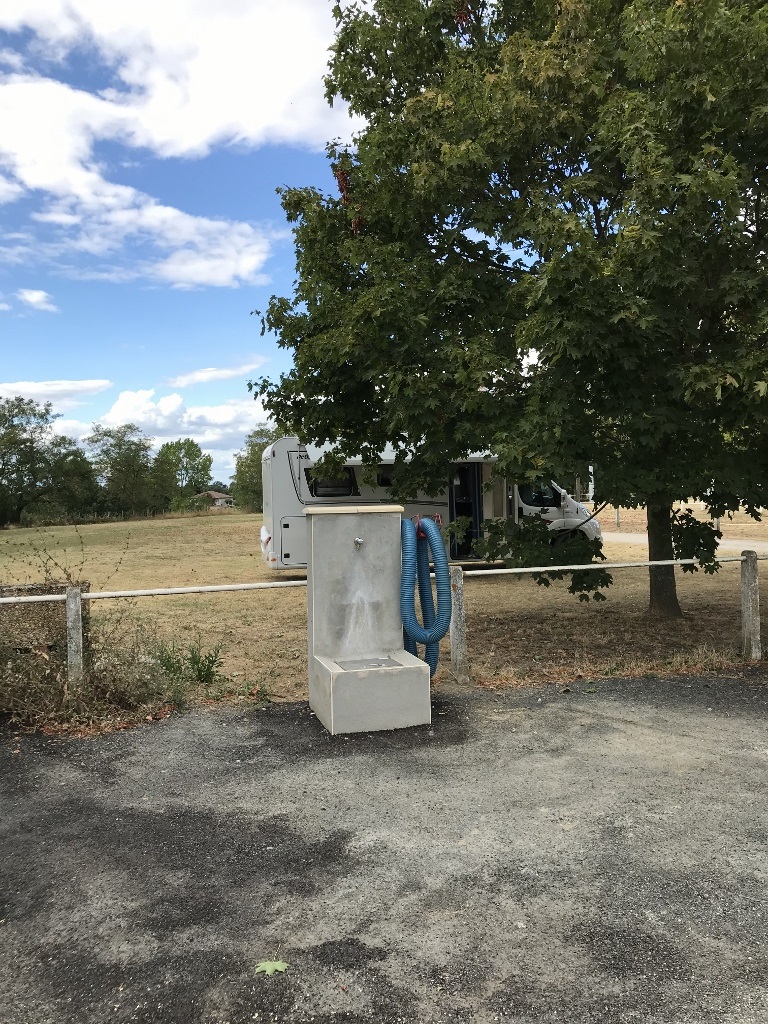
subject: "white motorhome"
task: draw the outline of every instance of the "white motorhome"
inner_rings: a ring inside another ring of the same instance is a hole
[[[263,494],[263,524],[261,532],[261,546],[264,559],[273,570],[306,567],[306,523],[304,513],[307,506],[391,503],[390,474],[395,452],[385,450],[371,482],[363,472],[361,458],[348,460],[339,476],[326,479],[315,477],[311,471],[326,449],[301,445],[296,437],[283,437],[267,447],[262,458]],[[451,540],[450,555],[454,560],[470,557],[472,541],[481,536],[483,520],[492,518],[513,518],[515,522],[525,515],[540,515],[556,535],[580,529],[590,539],[601,539],[600,526],[588,510],[555,483],[508,485],[504,479],[491,476],[495,457],[472,455],[453,467],[452,475],[443,492],[434,497],[419,494],[405,505],[405,516],[439,516],[444,524],[463,516],[472,521],[472,528],[462,541]]]

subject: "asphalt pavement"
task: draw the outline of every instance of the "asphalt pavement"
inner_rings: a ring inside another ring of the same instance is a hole
[[[305,705],[203,709],[87,741],[54,739],[0,730],[0,1019],[5,1024],[312,1022],[316,1023],[559,1022],[563,1024],[765,1024],[768,1015],[768,672],[756,669],[740,676],[596,682],[505,693],[457,692],[435,696],[432,727],[331,738]],[[286,973],[256,973],[260,961],[287,962]]]

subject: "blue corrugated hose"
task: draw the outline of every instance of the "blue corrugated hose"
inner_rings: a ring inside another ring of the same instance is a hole
[[[424,537],[419,537],[416,526],[411,519],[403,519],[401,527],[402,544],[401,610],[405,650],[417,656],[417,643],[425,645],[425,660],[430,668],[430,676],[434,675],[439,658],[439,640],[445,636],[449,629],[451,617],[451,592],[449,568],[444,544],[440,530],[432,519],[422,519],[419,524]],[[438,605],[436,614],[435,610],[430,579],[429,555],[430,549],[433,559]],[[417,578],[424,625],[419,625],[415,610],[415,586]]]

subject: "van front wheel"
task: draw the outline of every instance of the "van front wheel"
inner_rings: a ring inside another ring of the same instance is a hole
[[[562,546],[575,537],[580,532],[576,529],[563,529],[555,532],[554,535],[550,541],[550,545],[554,547]]]

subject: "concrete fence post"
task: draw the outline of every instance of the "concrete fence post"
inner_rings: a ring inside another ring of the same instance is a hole
[[[620,507],[616,505],[615,512],[615,523],[616,527],[620,527]]]
[[[741,575],[742,644],[742,651],[745,659],[751,661],[758,661],[762,658],[760,620],[758,564],[756,551],[742,550]]]
[[[69,690],[79,689],[82,685],[84,676],[83,647],[82,593],[79,587],[68,587],[66,593],[66,622],[67,644],[67,681]]]
[[[451,668],[458,682],[463,683],[468,683],[470,679],[467,649],[467,640],[464,595],[464,580],[462,567],[457,565],[450,565],[450,575],[452,595],[452,613],[450,626]]]

